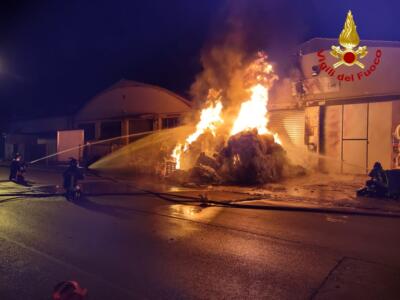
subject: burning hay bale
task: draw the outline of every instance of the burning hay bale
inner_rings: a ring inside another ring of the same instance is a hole
[[[180,183],[184,177],[189,181],[198,184],[220,184],[224,183],[247,184],[261,184],[279,181],[282,177],[285,168],[288,164],[284,150],[279,144],[275,143],[273,135],[259,135],[256,129],[239,133],[230,137],[225,147],[211,157],[203,153],[200,154],[194,166],[183,174],[181,169],[175,173],[171,174],[170,179],[175,180],[178,176]]]
[[[273,135],[259,135],[256,130],[242,132],[233,136],[228,140],[227,145],[220,154],[220,159],[222,160],[222,164],[220,168],[220,172],[225,181],[244,184],[261,184],[271,182],[276,182],[282,178],[285,164],[287,164],[286,155],[282,147],[274,141]]]
[[[205,183],[210,184],[218,184],[223,183],[223,178],[219,175],[218,170],[220,169],[220,165],[216,159],[208,156],[203,152],[199,156],[194,167],[190,171],[190,177],[189,177],[192,182],[203,184]]]
[[[172,183],[181,185],[183,186],[190,182],[192,182],[193,181],[189,179],[189,174],[187,171],[178,169],[168,174],[165,178],[166,180]]]
[[[190,174],[189,178],[191,182],[193,182],[197,184],[220,184],[224,181],[222,179],[217,172],[217,170],[209,166],[199,164],[194,167],[190,170]]]
[[[233,183],[238,184],[262,184],[281,180],[285,175],[300,174],[304,169],[300,167],[291,165],[288,160],[279,135],[268,128],[268,108],[269,90],[273,83],[278,78],[269,62],[265,53],[259,52],[256,59],[245,68],[242,79],[243,85],[246,89],[246,98],[241,99],[240,105],[231,99],[222,104],[223,98],[222,93],[209,93],[205,107],[200,111],[200,119],[193,133],[187,137],[185,141],[176,145],[171,154],[177,170],[184,170],[188,180],[192,183],[205,184]],[[205,153],[212,154],[208,157]],[[172,178],[177,176],[173,173]],[[231,117],[236,114],[236,118]]]

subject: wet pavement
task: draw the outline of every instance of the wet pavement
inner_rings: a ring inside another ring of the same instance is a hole
[[[95,194],[122,195],[136,192],[138,189],[160,193],[166,193],[173,196],[177,195],[174,199],[183,201],[192,199],[197,200],[204,196],[213,202],[242,204],[247,206],[251,205],[258,206],[279,206],[313,208],[324,208],[348,211],[354,210],[358,211],[386,213],[400,215],[400,200],[390,199],[381,199],[366,197],[356,197],[356,190],[364,185],[368,176],[344,175],[315,173],[300,177],[287,179],[282,182],[250,187],[246,186],[218,186],[189,184],[185,186],[180,186],[152,177],[127,177],[114,174],[96,173],[90,171],[82,183],[85,193],[93,195]],[[62,167],[33,166],[29,175],[31,181],[36,185],[29,190],[39,193],[62,193],[61,178]],[[5,187],[4,183],[0,183],[0,187]],[[13,191],[11,185],[7,191]],[[0,172],[7,170],[0,167]],[[47,176],[52,173],[56,176]]]
[[[356,197],[356,190],[363,186],[368,177],[364,176],[321,174],[317,173],[301,177],[288,179],[282,182],[253,187],[243,186],[200,186],[192,184],[187,186],[178,186],[164,181],[151,178],[130,178],[114,176],[112,181],[108,180],[109,174],[99,174],[105,181],[100,190],[105,193],[117,190],[129,193],[131,188],[170,194],[174,200],[179,201],[194,199],[198,200],[202,197],[206,197],[210,202],[259,207],[280,207],[314,209],[324,209],[335,211],[386,214],[400,217],[400,200],[382,198]],[[96,193],[100,191],[95,183],[88,182],[86,186],[88,191]]]
[[[297,212],[255,210],[221,207],[206,207],[169,202],[134,188],[134,184],[125,184],[89,175],[86,180],[87,186],[97,187],[98,195],[93,195],[80,202],[68,202],[60,194],[47,197],[0,197],[0,299],[46,299],[57,281],[76,278],[83,286],[88,288],[91,299],[170,299],[174,298],[197,299],[331,299],[372,298],[396,299],[400,297],[398,282],[400,266],[400,238],[398,231],[400,219],[390,218],[324,214]],[[31,172],[29,179],[34,182],[33,188],[48,189],[60,183],[60,173]],[[0,182],[1,191],[8,189],[22,192],[24,188],[7,182]],[[117,185],[121,190],[120,195],[105,195],[108,189]],[[0,171],[0,180],[4,179],[4,171]]]

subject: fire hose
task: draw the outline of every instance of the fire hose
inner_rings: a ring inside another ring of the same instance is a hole
[[[400,218],[400,214],[394,213],[388,211],[384,212],[369,212],[357,210],[328,208],[300,207],[296,207],[276,205],[239,204],[234,202],[226,201],[217,201],[200,196],[199,197],[185,196],[167,193],[162,193],[151,191],[147,191],[141,194],[150,194],[169,202],[178,203],[184,205],[191,205],[198,204],[203,207],[213,206],[216,207],[223,207],[247,209],[253,209],[273,211],[284,211],[301,212],[346,215],[353,215],[375,217],[381,217]],[[0,200],[0,204],[3,202],[7,202],[14,199],[20,199],[23,197],[41,198],[59,196],[63,196],[63,194],[57,193],[40,193],[36,194],[32,193],[31,194],[23,193],[11,193],[7,194],[0,194],[0,197],[14,197],[12,198]],[[113,195],[126,195],[139,194],[137,193],[99,193],[97,194],[93,193],[84,195],[94,197],[96,196]],[[253,199],[242,199],[240,202],[248,201]],[[179,200],[175,198],[181,198]]]
[[[130,183],[127,184],[140,192],[120,193],[86,193],[83,195],[92,197],[109,196],[152,195],[165,201],[187,205],[193,205],[197,204],[203,207],[212,206],[236,208],[247,209],[259,209],[263,210],[304,212],[315,213],[350,215],[358,215],[374,217],[383,217],[400,218],[400,214],[394,213],[389,211],[377,212],[364,211],[348,209],[325,208],[311,207],[305,207],[277,205],[266,205],[248,204],[243,202],[254,200],[260,200],[260,197],[252,197],[244,198],[234,202],[230,201],[218,201],[210,199],[206,196],[200,194],[198,197],[181,195],[171,193],[159,192],[140,188]],[[14,193],[0,194],[0,197],[15,197],[12,198],[0,200],[0,203],[23,197],[42,198],[58,196],[64,196],[64,193],[34,193],[30,192],[26,193],[20,192],[22,193]],[[94,174],[98,177],[116,182],[120,182],[114,178],[110,178]]]

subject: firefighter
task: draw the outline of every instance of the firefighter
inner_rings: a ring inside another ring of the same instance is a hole
[[[366,186],[371,189],[374,190],[377,196],[385,196],[387,192],[388,188],[388,180],[385,171],[380,163],[381,162],[375,162],[375,163],[372,169],[368,175],[371,179],[367,181]]]
[[[66,191],[67,196],[74,191],[77,185],[78,181],[79,180],[83,179],[83,175],[80,170],[78,166],[78,161],[74,158],[70,158],[69,167],[64,171],[63,176],[63,185]]]
[[[12,181],[17,181],[17,175],[19,170],[20,170],[22,163],[22,156],[18,153],[16,153],[10,165],[10,169],[9,180]]]
[[[368,176],[372,178],[368,180],[365,187],[358,190],[356,194],[359,196],[385,197],[388,196],[388,178],[385,171],[382,166],[379,162],[375,162],[374,166],[368,175]]]

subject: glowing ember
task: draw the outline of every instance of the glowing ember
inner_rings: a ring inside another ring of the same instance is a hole
[[[215,135],[215,131],[218,125],[224,122],[223,121],[220,115],[223,107],[221,102],[217,101],[215,104],[211,103],[208,107],[202,110],[199,123],[196,126],[196,131],[187,138],[184,145],[178,144],[174,149],[172,155],[176,163],[176,169],[180,169],[181,165],[181,157],[182,153],[187,151],[190,144],[191,144],[198,139],[198,137],[207,131],[211,132],[214,137]]]
[[[280,139],[278,134],[276,133],[271,134],[273,135],[275,143],[276,143],[280,145],[282,145],[282,141]]]

